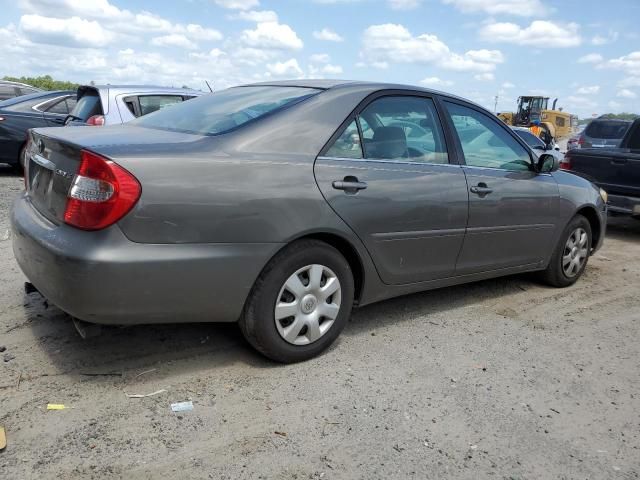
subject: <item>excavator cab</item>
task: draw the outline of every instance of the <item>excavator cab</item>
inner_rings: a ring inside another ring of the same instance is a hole
[[[518,98],[518,109],[516,115],[515,124],[528,126],[535,121],[542,121],[542,111],[547,109],[549,97],[535,96],[523,96]]]

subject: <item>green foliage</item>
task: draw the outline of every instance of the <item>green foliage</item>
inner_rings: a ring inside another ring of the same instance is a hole
[[[629,113],[624,112],[618,114],[608,113],[602,115],[598,118],[607,119],[631,120],[632,121],[640,117],[640,115]]]
[[[3,77],[3,80],[18,82],[26,84],[45,90],[76,90],[79,84],[67,81],[55,80],[49,75],[43,75],[45,76],[33,77],[13,77],[7,76]]]

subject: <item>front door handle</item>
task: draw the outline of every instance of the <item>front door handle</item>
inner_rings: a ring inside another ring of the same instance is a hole
[[[356,177],[352,176],[347,176],[341,181],[333,181],[332,185],[334,189],[341,190],[348,194],[354,194],[361,190],[366,189],[368,185],[366,182],[360,182]]]
[[[475,186],[470,187],[470,192],[476,194],[482,198],[487,195],[493,192],[493,189],[488,187],[485,183],[482,182]]]

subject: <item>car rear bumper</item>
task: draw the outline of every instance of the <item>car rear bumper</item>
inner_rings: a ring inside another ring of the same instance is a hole
[[[640,198],[636,197],[608,194],[608,208],[610,212],[621,214],[640,216]]]
[[[14,202],[11,215],[14,253],[19,265],[29,280],[49,301],[73,316],[85,321],[106,324],[126,324],[236,321],[239,317],[250,289],[264,265],[280,248],[282,244],[144,244],[132,242],[126,238],[117,225],[98,232],[87,232],[65,225],[54,225],[37,212],[25,194]]]

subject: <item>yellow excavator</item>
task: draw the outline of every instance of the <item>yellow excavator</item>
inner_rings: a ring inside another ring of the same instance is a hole
[[[548,109],[549,97],[537,96],[522,96],[518,98],[518,107],[516,113],[510,112],[503,112],[497,113],[497,116],[507,124],[512,126],[529,127],[536,125],[545,130],[556,142],[561,139],[570,136],[574,131],[577,124],[577,117],[566,112],[560,108],[556,110],[557,99],[553,100],[552,108]]]

